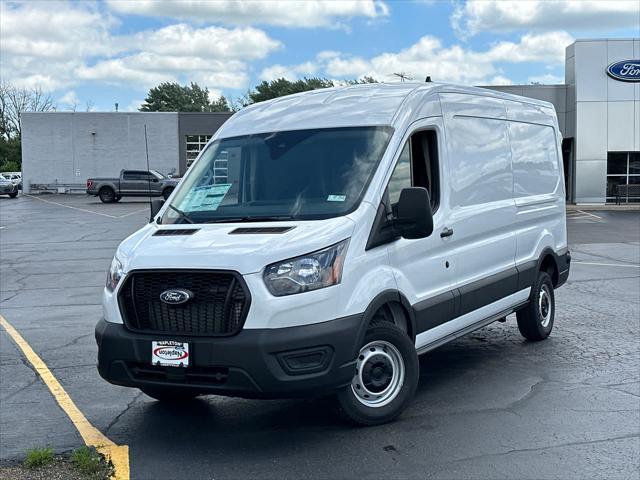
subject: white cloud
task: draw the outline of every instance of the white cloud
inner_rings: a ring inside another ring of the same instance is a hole
[[[46,90],[56,90],[74,84],[73,71],[86,59],[103,55],[114,55],[120,50],[114,42],[109,32],[118,23],[111,15],[99,13],[91,4],[85,4],[73,6],[67,2],[27,3],[15,4],[0,1],[0,26],[1,44],[0,67],[3,79],[11,81],[19,87],[40,87]]]
[[[356,17],[371,19],[388,16],[389,7],[381,0],[265,0],[219,0],[215,1],[205,0],[108,0],[108,4],[111,9],[121,13],[171,18],[201,22],[220,23],[228,25],[269,25],[298,28],[338,26],[341,20],[346,20]]]
[[[224,88],[246,88],[248,81],[248,62],[266,57],[270,52],[282,47],[280,42],[271,38],[262,30],[252,27],[223,28],[210,26],[198,28],[185,24],[175,24],[126,35],[115,34],[114,29],[119,23],[108,13],[99,11],[93,4],[57,2],[36,2],[28,4],[9,4],[1,2],[1,16],[2,52],[0,63],[3,79],[25,87],[38,87],[52,91],[70,88],[82,81],[93,81],[101,83],[123,85],[145,89],[164,81],[194,81],[213,90]]]
[[[494,44],[486,54],[489,60],[514,62],[514,63],[534,61],[543,62],[547,64],[560,64],[564,62],[565,58],[565,48],[574,41],[573,37],[564,31],[555,31],[538,34],[526,34],[522,36],[519,43],[509,42],[501,42]]]
[[[510,79],[505,77],[501,75],[496,75],[498,76],[493,77],[489,83],[489,85],[512,85],[513,83]]]
[[[564,78],[556,75],[550,74],[545,74],[543,75],[535,76],[531,76],[527,79],[528,83],[538,83],[546,85],[555,84],[564,84]]]
[[[309,61],[297,65],[289,66],[285,66],[277,64],[264,69],[260,75],[260,79],[269,81],[280,78],[284,78],[291,81],[296,80],[302,77],[315,75],[318,70],[318,65],[313,62]]]
[[[264,31],[250,27],[230,29],[218,27],[194,28],[185,24],[175,24],[156,30],[140,32],[133,37],[133,41],[143,50],[165,56],[197,56],[202,58],[225,59],[237,59],[250,60],[263,58],[272,51],[282,46],[280,42],[270,38]]]
[[[1,2],[0,29],[2,33],[2,54],[33,56],[55,60],[66,60],[72,57],[89,57],[115,53],[117,49],[113,43],[109,33],[110,29],[118,24],[111,15],[101,13],[89,5],[73,6],[65,2],[47,2],[45,9],[43,4],[35,3],[13,4]]]
[[[518,42],[499,42],[482,51],[466,49],[459,45],[443,46],[439,39],[427,35],[411,46],[397,52],[388,52],[368,58],[335,52],[319,54],[314,61],[319,71],[331,77],[344,78],[359,78],[363,76],[372,76],[381,81],[397,80],[393,73],[404,72],[417,81],[423,81],[428,74],[435,81],[469,84],[492,83],[504,84],[511,82],[501,73],[500,64],[531,62],[540,62],[557,65],[563,63],[565,47],[573,41],[572,37],[565,32],[549,32],[536,35],[530,34],[522,36]],[[273,67],[281,72],[294,71],[298,66],[287,66],[277,65]]]
[[[58,103],[58,110],[62,105],[62,109],[75,109],[80,105],[80,101],[75,91],[71,90],[66,92],[63,96],[59,98]]]
[[[128,112],[135,112],[139,111],[140,106],[146,102],[142,99],[138,99],[136,100],[132,100],[129,104],[129,105],[124,108],[123,111]]]
[[[640,5],[638,0],[610,0],[606,1],[576,0],[469,0],[455,8],[451,18],[453,28],[461,37],[471,36],[484,31],[502,32],[518,30],[554,30],[561,29],[574,31],[591,29],[596,30],[610,30],[616,28],[633,28],[640,29]]]
[[[90,66],[82,66],[76,71],[80,79],[103,81],[108,83],[133,85],[148,88],[164,81],[182,81],[187,79],[212,88],[244,88],[248,81],[248,67],[246,61],[264,58],[272,51],[281,47],[281,43],[272,39],[262,30],[248,27],[230,29],[218,27],[194,28],[185,24],[175,24],[160,29],[140,32],[130,37],[119,39],[120,43],[127,43],[131,52],[117,58],[104,60]]]

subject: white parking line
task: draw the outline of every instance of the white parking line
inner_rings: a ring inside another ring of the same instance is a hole
[[[589,265],[594,266],[604,266],[619,267],[636,268],[640,268],[640,265],[628,264],[620,264],[606,263],[588,262],[576,261],[572,261],[571,264]]]
[[[116,218],[123,218],[139,213],[149,210],[149,209],[147,206],[146,208],[138,210],[122,215]]]
[[[23,195],[37,200],[47,203],[63,207],[94,214],[111,218],[118,218],[118,217],[107,214],[102,213],[76,207],[59,203],[53,201],[47,200],[28,194]]]
[[[125,214],[120,216],[116,216],[77,207],[63,204],[61,203],[43,199],[29,194],[22,195],[47,203],[63,207],[80,211],[93,214],[110,218],[115,219],[124,218],[137,213],[140,213],[147,210],[148,207]]]
[[[601,220],[603,218],[599,216],[582,210],[576,210],[576,211],[581,213],[582,214]]]

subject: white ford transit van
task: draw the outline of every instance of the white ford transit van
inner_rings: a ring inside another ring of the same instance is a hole
[[[100,375],[113,384],[136,387],[155,399],[177,401],[203,394],[272,398],[336,393],[342,411],[354,422],[370,425],[393,420],[410,403],[419,379],[418,355],[515,312],[519,330],[527,340],[544,340],[553,329],[555,310],[554,292],[569,276],[561,138],[552,104],[481,89],[430,83],[361,85],[312,91],[255,104],[241,110],[219,129],[170,198],[159,208],[157,199],[151,222],[121,243],[113,259],[104,293],[103,317],[96,326]]]

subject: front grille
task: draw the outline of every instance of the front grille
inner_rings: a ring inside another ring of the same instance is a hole
[[[249,308],[250,296],[243,280],[238,273],[226,271],[192,270],[147,270],[131,272],[127,277],[119,293],[120,308],[126,326],[131,330],[144,333],[176,334],[191,336],[226,336],[236,334],[241,330]],[[161,301],[160,296],[163,292],[174,289],[187,290],[192,293],[192,298],[185,304],[171,305]]]

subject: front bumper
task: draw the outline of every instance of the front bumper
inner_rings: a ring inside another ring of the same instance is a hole
[[[113,384],[130,387],[163,386],[193,389],[212,394],[253,398],[276,398],[299,397],[326,393],[348,385],[354,373],[355,361],[363,333],[361,314],[305,326],[274,329],[246,329],[231,337],[194,337],[140,334],[129,331],[125,326],[100,320],[94,330],[98,347],[98,371],[103,378]],[[173,340],[189,343],[190,365],[186,368],[151,366],[151,344],[152,340]]]
[[[19,192],[17,186],[13,185],[11,186],[4,186],[0,187],[0,194],[11,194]]]

